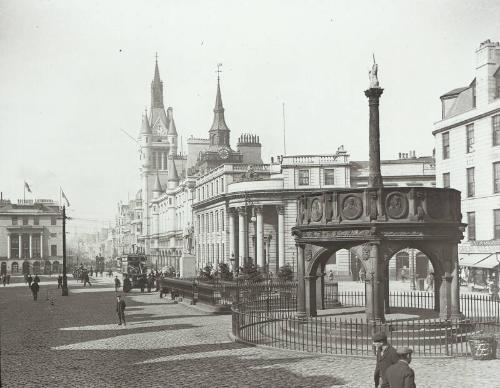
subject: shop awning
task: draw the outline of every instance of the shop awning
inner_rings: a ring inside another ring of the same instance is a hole
[[[463,267],[474,267],[476,263],[483,260],[492,255],[491,253],[470,253],[468,254],[459,254],[459,265]]]
[[[485,268],[490,269],[496,267],[499,263],[497,259],[497,255],[495,254],[491,254],[491,255],[475,263],[473,267],[478,268]]]

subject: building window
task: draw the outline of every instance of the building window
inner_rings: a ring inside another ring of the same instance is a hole
[[[472,86],[472,104],[473,108],[476,108],[476,100],[477,102],[476,93],[476,85],[474,81],[474,84]]]
[[[53,244],[52,246],[51,244],[51,256],[57,256],[57,245]]]
[[[219,229],[219,223],[218,221],[219,213],[217,210],[215,213],[215,231],[218,231]]]
[[[299,185],[309,185],[309,170],[299,170]]]
[[[494,238],[495,240],[499,240],[500,238],[500,209],[495,209],[494,212]]]
[[[30,256],[30,245],[29,236],[28,234],[24,234],[22,235],[21,236],[21,250],[22,258],[29,258]]]
[[[493,163],[493,187],[494,193],[500,193],[500,162],[497,162]]]
[[[473,123],[466,126],[466,152],[469,153],[473,151],[474,149],[474,125]]]
[[[474,167],[470,167],[472,168],[467,168],[466,172],[467,186],[467,197],[473,197],[475,194],[475,180]]]
[[[449,136],[449,132],[447,132],[442,134],[442,153],[443,159],[449,159],[450,157],[450,151]]]
[[[206,231],[204,230],[205,224],[205,215],[203,215],[205,214],[201,215],[201,226],[200,224],[201,228],[199,229],[204,229],[199,233],[203,233]]]
[[[11,234],[10,237],[10,251],[11,249],[10,256],[12,258],[20,258],[19,243],[19,235],[15,234]]]
[[[11,218],[12,222],[12,225],[18,225],[18,217],[16,216]]]
[[[492,117],[492,126],[493,142],[493,146],[495,146],[500,145],[500,115],[498,115]]]
[[[324,177],[325,185],[333,185],[335,184],[335,180],[334,178],[335,174],[335,170],[333,169],[325,169],[324,172]]]
[[[224,179],[222,176],[221,181],[221,193],[225,192],[224,191]]]
[[[40,254],[41,249],[40,244],[40,235],[33,235],[32,238],[32,257],[35,258],[40,258],[41,255]]]
[[[224,211],[222,209],[221,211],[221,230],[224,231],[225,225]]]
[[[56,225],[56,218],[57,217],[53,216],[51,218],[51,225]]]
[[[467,237],[469,241],[475,241],[476,239],[476,227],[475,216],[475,212],[468,212],[467,215],[467,222],[468,226],[467,231]]]
[[[29,221],[28,217],[23,217],[23,225],[28,225],[28,221]]]
[[[449,173],[444,173],[442,174],[443,180],[443,188],[449,188],[451,187],[450,182],[450,173],[448,172]]]
[[[34,225],[39,225],[39,216],[34,216]]]

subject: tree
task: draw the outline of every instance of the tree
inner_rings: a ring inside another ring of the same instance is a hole
[[[277,275],[277,276],[280,281],[292,281],[293,279],[293,270],[290,265],[286,264],[280,268]]]

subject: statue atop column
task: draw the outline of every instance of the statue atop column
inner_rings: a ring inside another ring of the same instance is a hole
[[[187,253],[191,254],[192,252],[193,239],[194,229],[190,223],[188,223],[188,224],[184,229],[183,235],[184,243],[184,252]]]
[[[374,53],[373,56],[373,62],[372,69],[369,73],[370,84],[370,88],[380,88],[378,77],[378,64],[376,63]]]

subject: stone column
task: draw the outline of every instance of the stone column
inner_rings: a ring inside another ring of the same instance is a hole
[[[409,257],[410,285],[410,289],[412,290],[416,290],[415,277],[416,277],[415,270],[416,260],[416,256],[415,249],[411,248],[409,250]]]
[[[439,317],[442,319],[449,319],[451,314],[451,282],[452,278],[448,272],[445,272],[445,276],[442,277],[442,281],[440,287],[440,306]]]
[[[257,265],[263,270],[265,270],[265,266],[264,249],[264,234],[263,211],[263,206],[255,206],[256,216],[256,247],[257,251],[256,253]]]
[[[239,234],[239,261],[240,265],[245,265],[247,258],[246,256],[247,252],[247,246],[246,242],[247,236],[246,213],[245,208],[240,207],[238,208]]]
[[[370,282],[367,288],[370,288],[370,290],[367,289],[366,312],[367,320],[372,320],[384,322],[384,289],[383,268],[381,268],[381,264],[379,258],[379,242],[370,242],[369,260],[370,274],[369,272]]]
[[[21,233],[19,233],[18,238],[19,243],[18,258],[22,258],[22,237]]]
[[[324,270],[326,266],[322,265],[321,266],[320,272],[317,277],[316,284],[316,308],[320,310],[326,309],[325,308],[325,278],[326,274]]]
[[[43,232],[41,232],[40,235],[40,258],[43,258]]]
[[[365,95],[369,98],[369,111],[370,109],[369,118],[369,170],[368,187],[375,188],[383,187],[383,185],[380,167],[380,142],[379,119],[379,99],[383,92],[383,89],[379,87],[373,87],[365,91]]]
[[[9,233],[7,236],[7,259],[11,259],[11,236]]]
[[[230,208],[229,211],[229,254],[231,259],[235,258],[234,259],[233,264],[235,268],[239,268],[239,256],[236,250],[236,214],[234,209]]]
[[[456,244],[453,244],[450,248],[451,259],[453,263],[452,277],[451,284],[451,291],[450,295],[451,299],[451,307],[450,311],[452,319],[458,319],[462,317],[460,310],[460,282],[459,275],[458,252],[458,248]]]
[[[305,291],[305,256],[304,252],[305,248],[305,244],[296,244],[297,252],[297,314],[297,318],[306,318],[306,309],[305,302],[306,298]]]
[[[279,205],[281,206],[277,206],[278,218],[278,255],[279,269],[285,265],[285,229],[284,210],[284,206]]]
[[[390,313],[390,299],[389,278],[389,263],[383,263],[384,275],[383,283],[384,287],[383,286],[384,299],[385,313],[388,314]]]
[[[318,275],[310,275],[304,277],[305,293],[306,301],[305,306],[306,304],[306,312],[307,316],[313,317],[317,316],[317,283]]]
[[[29,237],[29,257],[30,259],[33,258],[32,243],[32,235],[30,232]]]

